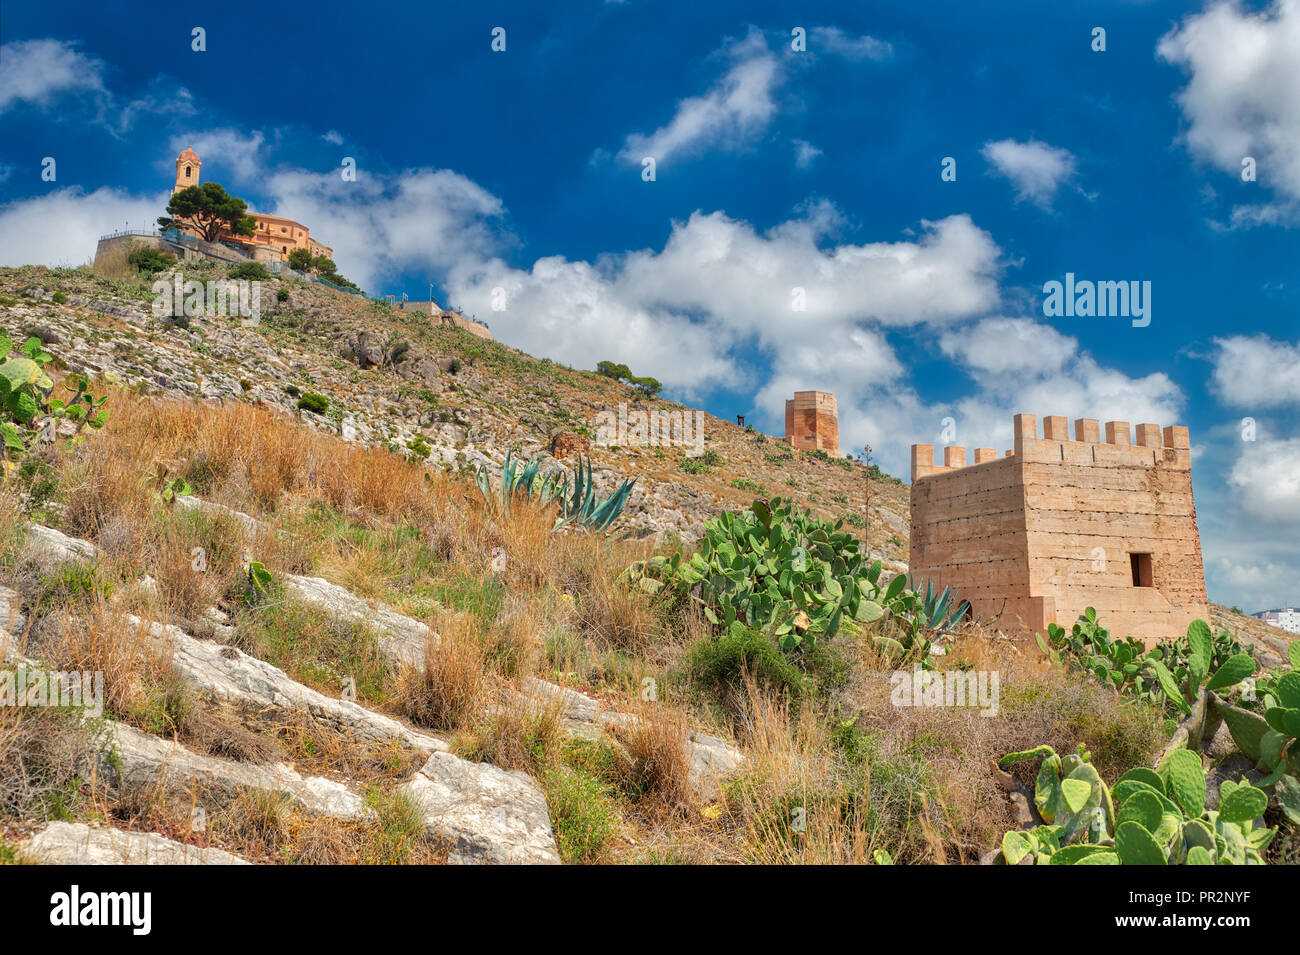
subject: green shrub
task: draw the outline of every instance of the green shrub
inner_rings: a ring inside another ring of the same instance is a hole
[[[311,392],[307,392],[300,397],[297,403],[299,409],[318,414],[324,414],[330,405],[329,399],[325,396],[318,393]]]
[[[227,274],[231,279],[244,280],[267,281],[272,277],[261,263],[253,262],[245,262],[233,265],[228,269]]]
[[[128,263],[139,273],[149,275],[172,268],[177,264],[177,258],[173,255],[148,246],[141,246],[130,253],[127,259]]]
[[[679,460],[679,468],[685,473],[695,475],[707,474],[725,462],[722,456],[715,450],[710,450],[693,457],[683,454]]]
[[[771,638],[761,631],[737,624],[716,638],[703,638],[690,649],[686,668],[692,682],[698,687],[712,694],[719,700],[726,700],[730,695],[743,692],[745,674],[750,673],[759,687],[788,692],[792,701],[800,699],[808,688],[806,675],[785,656]]]
[[[602,862],[618,831],[619,819],[617,805],[609,785],[591,773],[562,766],[545,772],[543,782],[558,849],[564,862],[570,864]]]

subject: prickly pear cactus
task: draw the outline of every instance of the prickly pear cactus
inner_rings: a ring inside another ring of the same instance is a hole
[[[1006,864],[1020,864],[1029,857],[1036,864],[1069,865],[1107,865],[1264,864],[1262,853],[1278,830],[1255,824],[1268,807],[1268,795],[1248,782],[1225,781],[1221,786],[1219,810],[1206,811],[1206,781],[1200,756],[1185,749],[1174,749],[1155,771],[1139,767],[1124,774],[1111,789],[1099,776],[1083,748],[1063,758],[1046,746],[1004,757],[999,766],[1033,758],[1041,759],[1034,802],[1045,824],[1028,831],[1010,831],[1003,836],[1001,859]]]

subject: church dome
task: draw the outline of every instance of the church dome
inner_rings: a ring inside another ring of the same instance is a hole
[[[177,161],[182,162],[188,161],[196,163],[200,163],[201,162],[198,155],[193,151],[192,147],[186,147],[186,149],[179,154]]]

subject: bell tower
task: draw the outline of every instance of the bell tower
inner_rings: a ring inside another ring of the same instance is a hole
[[[176,178],[172,193],[173,194],[191,186],[199,185],[200,180],[201,161],[190,145],[180,153],[176,160]]]

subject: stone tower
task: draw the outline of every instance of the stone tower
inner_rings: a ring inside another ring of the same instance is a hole
[[[821,450],[834,454],[839,453],[837,403],[834,394],[816,391],[797,392],[785,404],[785,442],[793,447],[806,451]]]
[[[1128,422],[1106,422],[1104,442],[1096,419],[1076,419],[1071,441],[1065,417],[1046,416],[1041,439],[1035,415],[1017,414],[1014,419],[1015,448],[1000,459],[992,448],[979,448],[968,466],[964,447],[945,447],[943,465],[935,465],[932,445],[912,445],[910,572],[916,579],[933,578],[937,587],[950,586],[984,619],[1000,614],[999,627],[1045,634],[1049,621],[1068,629],[1087,606],[1092,606],[1113,636],[1135,635],[1147,644],[1184,634],[1193,618],[1210,619],[1190,473],[1189,433],[1187,427],[1138,424],[1133,445]]]
[[[180,153],[176,160],[176,178],[172,194],[191,186],[198,185],[200,181],[201,160],[190,146]]]

